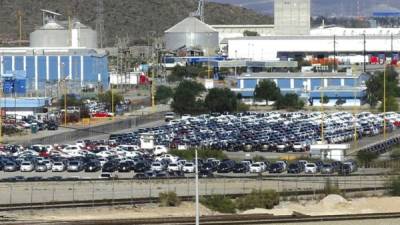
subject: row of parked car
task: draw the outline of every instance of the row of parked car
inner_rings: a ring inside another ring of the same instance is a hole
[[[248,113],[224,114],[206,114],[194,117],[186,115],[180,119],[168,119],[168,124],[161,126],[141,129],[137,131],[111,135],[110,139],[120,144],[140,145],[140,135],[146,133],[154,135],[155,144],[165,146],[172,149],[176,148],[181,149],[196,147],[212,148],[216,150],[237,151],[287,152],[291,151],[296,152],[308,151],[311,144],[321,141],[321,132],[323,132],[324,141],[328,143],[345,143],[351,141],[356,137],[361,138],[381,134],[385,128],[388,133],[400,125],[400,116],[395,112],[396,117],[392,114],[386,118],[384,114],[378,115],[366,112],[354,115],[346,112],[325,113],[317,112],[295,112],[291,113],[271,112],[264,113],[246,112]]]

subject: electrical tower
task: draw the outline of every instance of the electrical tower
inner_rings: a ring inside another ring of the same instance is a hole
[[[103,0],[97,0],[96,12],[97,14],[96,23],[96,27],[98,42],[98,46],[101,48],[105,47],[104,46],[105,39],[104,30],[104,4]]]
[[[197,11],[190,13],[190,16],[197,17],[199,17],[202,22],[204,22],[205,18],[204,17],[205,1],[206,0],[199,0],[198,2],[198,6]]]

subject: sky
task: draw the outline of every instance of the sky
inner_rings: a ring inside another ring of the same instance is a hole
[[[373,12],[378,11],[400,11],[400,0],[312,0],[312,16],[319,16],[321,15],[326,16],[355,16],[359,14],[362,16],[370,16]],[[273,14],[273,0],[206,0],[209,1],[231,4],[251,9],[264,14]],[[359,7],[357,7],[357,2],[359,2]]]

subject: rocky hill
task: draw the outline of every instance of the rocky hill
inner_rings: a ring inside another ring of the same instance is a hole
[[[149,35],[155,32],[157,36],[161,36],[164,31],[189,15],[189,13],[196,10],[198,4],[193,0],[104,0],[104,13],[106,40],[107,46],[113,46],[116,41],[116,37],[124,37],[128,36],[132,43],[145,43]],[[96,0],[0,0],[0,39],[17,39],[18,35],[18,26],[17,13],[19,9],[22,14],[23,30],[23,38],[28,39],[30,33],[36,27],[40,26],[42,22],[42,15],[39,9],[46,9],[59,12],[64,15],[61,19],[66,19],[68,15],[76,16],[84,23],[95,29],[96,15]],[[205,11],[206,17],[206,22],[210,24],[270,24],[274,21],[270,16],[262,15],[251,10],[231,5],[215,3],[207,3]]]

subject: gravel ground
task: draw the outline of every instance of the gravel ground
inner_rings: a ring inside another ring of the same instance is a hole
[[[381,220],[366,220],[354,221],[356,220],[348,221],[339,221],[319,222],[313,222],[301,223],[297,223],[295,224],[302,225],[399,225],[400,223],[400,219],[383,219]]]

